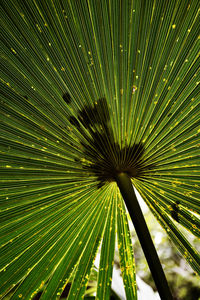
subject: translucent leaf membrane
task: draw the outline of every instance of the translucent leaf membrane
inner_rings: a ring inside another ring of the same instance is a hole
[[[179,194],[175,195],[176,196],[170,194],[168,190],[162,189],[155,189],[153,192],[156,199],[155,202],[159,203],[159,206],[167,212],[174,220],[182,225],[187,229],[193,234],[199,237],[200,233],[199,230],[200,222],[199,218],[194,215],[192,211],[196,212],[196,210],[192,210],[185,206]],[[148,189],[152,190],[151,185],[144,183],[144,187]]]
[[[124,203],[120,195],[117,196],[118,199],[117,210],[117,227],[118,247],[120,260],[120,264],[125,291],[127,299],[137,299],[136,281],[135,272],[135,265],[133,252],[133,248],[129,228],[127,215]]]
[[[1,250],[1,262],[3,270],[2,277],[2,288],[9,285],[13,279],[16,284],[24,273],[29,276],[24,280],[22,285],[17,289],[16,293],[23,294],[23,298],[30,297],[35,290],[37,291],[42,282],[45,282],[48,278],[60,265],[64,260],[69,261],[64,264],[68,271],[68,276],[79,259],[84,252],[84,248],[91,249],[86,246],[93,231],[96,237],[97,235],[96,229],[101,230],[98,234],[100,240],[102,229],[100,226],[107,214],[106,203],[100,199],[105,199],[105,191],[100,193],[96,197],[93,195],[87,198],[85,195],[80,199],[71,196],[66,199],[60,210],[58,204],[52,212],[48,210],[48,215],[44,216],[45,208],[43,207],[44,212],[41,217],[41,211],[34,215],[34,222],[28,224],[29,229],[18,236],[16,236],[14,240],[10,240]],[[26,220],[30,222],[30,216]],[[50,289],[52,293],[54,291]]]
[[[113,195],[114,197],[113,201],[111,202],[110,213],[109,213],[106,226],[102,243],[101,254],[100,260],[98,277],[97,286],[97,294],[96,299],[102,299],[102,300],[106,299],[110,299],[111,286],[112,280],[112,274],[114,262],[115,241],[116,229],[116,195]]]
[[[175,224],[174,219],[179,222],[179,215],[182,222],[184,215],[180,212],[175,209],[175,214],[172,214],[170,219],[167,213],[168,211],[159,204],[159,199],[155,193],[152,190],[143,188],[141,191],[140,187],[140,183],[136,186],[138,190],[141,194],[143,198],[147,203],[152,212],[162,226],[164,228],[171,239],[175,244],[181,253],[194,270],[195,270],[196,274],[200,274],[200,257],[199,253],[190,243],[187,239],[180,231]],[[186,219],[190,225],[190,230],[193,234],[199,235],[199,230],[195,224],[195,220],[199,225],[199,220],[193,216],[189,215],[191,219],[189,221]],[[185,223],[181,222],[183,225]],[[181,207],[180,210],[181,212]],[[197,234],[196,233],[197,230]]]
[[[2,271],[0,288],[2,296],[17,287],[11,299],[19,298],[26,299],[41,291],[42,299],[59,298],[67,283],[72,286],[69,299],[83,296],[97,249],[102,238],[104,251],[101,255],[101,267],[108,270],[99,274],[97,296],[107,298],[110,293],[111,264],[114,244],[114,221],[116,217],[119,244],[123,243],[120,254],[122,272],[127,298],[135,299],[136,295],[133,255],[123,204],[118,197],[113,182],[115,172],[125,171],[132,177],[134,183],[164,227],[170,229],[170,237],[181,248],[181,252],[189,251],[193,267],[197,272],[200,266],[196,254],[174,225],[178,222],[195,235],[199,236],[199,137],[200,130],[199,115],[199,29],[199,1],[119,1],[61,1],[57,0],[43,1],[2,0],[0,7],[0,45],[1,49],[0,64],[0,187],[1,246],[0,267]],[[119,206],[115,210],[116,198]],[[73,278],[72,273],[76,275],[77,281]]]
[[[86,289],[89,278],[90,271],[93,263],[98,245],[99,245],[98,240],[100,240],[101,236],[102,230],[105,224],[105,218],[103,221],[101,218],[101,226],[102,227],[98,226],[98,235],[91,236],[91,241],[86,250],[87,254],[87,255],[81,257],[81,259],[76,272],[74,281],[72,282],[72,286],[70,290],[69,297],[71,299],[79,299],[82,297],[84,297],[84,293]],[[114,199],[110,198],[110,203],[106,203],[107,206],[103,207],[103,210],[107,212],[107,216],[108,216],[106,227],[104,232],[104,236],[103,245],[108,234],[108,227],[111,220],[112,223],[113,215],[115,212],[115,203]],[[111,284],[110,280],[112,275],[112,269],[113,265],[111,260],[109,258],[108,262],[109,270],[108,274],[111,273],[110,277],[106,280],[106,285],[104,281],[103,285],[104,283],[104,289],[105,287],[106,286],[110,294],[110,288]],[[112,243],[112,248],[115,248],[114,247],[115,222],[112,229],[111,227],[112,233],[111,239],[112,240],[108,241]],[[97,243],[94,244],[95,237],[97,239]],[[108,254],[108,248],[104,250],[107,252]],[[110,191],[111,193],[111,198],[112,196],[112,191]],[[102,250],[102,256],[103,254],[103,248]],[[102,296],[105,297],[104,295],[105,291]],[[100,268],[101,266],[101,261],[100,263]],[[94,247],[94,249],[91,248]],[[109,229],[110,231],[110,226]],[[112,260],[112,255],[111,258]]]

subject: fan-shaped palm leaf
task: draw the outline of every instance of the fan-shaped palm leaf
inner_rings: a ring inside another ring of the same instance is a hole
[[[1,118],[0,123],[1,175],[1,253],[0,262],[1,276],[0,293],[2,297],[10,292],[10,299],[29,299],[42,290],[41,299],[59,299],[67,283],[71,284],[69,299],[81,299],[84,295],[97,251],[102,240],[96,299],[109,299],[114,256],[115,232],[119,249],[121,268],[127,299],[136,299],[134,260],[125,207],[116,184],[116,176],[122,173],[129,177],[160,223],[194,270],[200,273],[200,259],[198,254],[177,226],[177,222],[199,238],[199,186],[199,135],[200,131],[199,116],[199,12],[198,1],[155,1],[89,0],[79,1],[71,0],[65,1],[53,0],[43,1],[1,0],[1,22],[1,83]]]

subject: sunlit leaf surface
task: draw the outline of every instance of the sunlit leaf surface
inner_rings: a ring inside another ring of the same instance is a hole
[[[66,285],[70,283],[69,299],[81,299],[84,295],[95,257],[101,242],[101,252],[96,299],[109,299],[111,283],[115,241],[118,243],[122,275],[127,299],[136,299],[134,260],[125,207],[114,180],[116,172],[126,172],[131,176],[133,183],[154,214],[196,273],[200,273],[200,258],[197,252],[177,228],[177,222],[199,237],[199,198],[200,193],[199,178],[199,136],[200,132],[199,111],[200,106],[199,63],[199,5],[197,0],[173,1],[86,0],[80,1],[68,0],[64,1],[54,0],[42,1],[2,0],[0,4],[1,25],[0,34],[1,57],[0,62],[0,174],[0,218],[1,222],[0,231],[1,240],[0,257],[0,297],[10,293],[10,299],[31,299],[40,291],[42,299],[59,299]]]

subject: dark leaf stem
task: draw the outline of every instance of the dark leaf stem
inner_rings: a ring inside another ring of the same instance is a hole
[[[162,300],[173,300],[173,298],[170,290],[163,270],[157,253],[149,232],[147,225],[140,207],[132,185],[131,180],[126,173],[120,173],[116,175],[116,181],[123,197],[128,210],[135,228],[138,237],[144,253],[147,261],[155,283],[159,294]]]

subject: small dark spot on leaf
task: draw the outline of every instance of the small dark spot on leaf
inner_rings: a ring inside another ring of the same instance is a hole
[[[69,122],[74,126],[78,128],[80,128],[80,124],[78,120],[77,121],[76,117],[72,116],[69,117]]]
[[[71,97],[69,93],[67,91],[63,96],[63,100],[68,104],[72,103],[71,102]]]
[[[68,283],[65,287],[61,295],[61,298],[67,297],[69,293],[71,287],[71,283]]]
[[[176,201],[176,203],[174,203],[171,205],[172,209],[171,213],[171,217],[178,222],[179,222],[179,215],[178,217],[179,210],[179,206],[180,202],[178,201]]]
[[[42,294],[41,290],[40,292],[37,293],[33,298],[33,300],[39,300]]]
[[[80,163],[81,162],[80,159],[76,158],[74,160],[75,162],[79,162]]]

